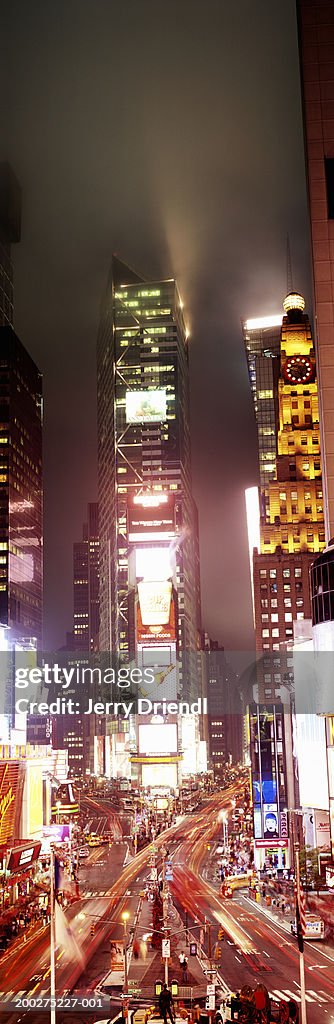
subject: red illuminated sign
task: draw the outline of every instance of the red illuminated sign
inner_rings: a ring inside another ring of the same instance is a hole
[[[175,602],[175,595],[173,590],[168,594],[169,612],[167,620],[164,606],[161,613],[161,619],[166,620],[160,623],[156,622],[149,625],[143,623],[143,618],[149,618],[150,616],[146,614],[147,610],[142,602],[138,601],[137,608],[137,643],[140,645],[156,645],[168,643],[176,643],[176,625]],[[166,587],[167,583],[150,583],[149,586],[157,589],[157,596],[160,601],[160,591],[162,586]],[[156,618],[160,617],[156,611]]]
[[[38,858],[41,847],[41,843],[37,843],[11,850],[8,862],[7,868],[11,873],[29,869]]]
[[[14,837],[14,830],[17,792],[20,766],[19,762],[0,762],[0,847],[6,845]]]

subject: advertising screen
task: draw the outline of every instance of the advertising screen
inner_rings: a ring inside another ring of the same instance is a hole
[[[15,816],[17,809],[18,786],[19,780],[19,762],[9,762],[3,761],[0,765],[0,846],[6,846],[9,841],[14,838],[15,820]]]
[[[143,547],[137,548],[135,553],[136,559],[136,579],[146,578],[144,580],[166,580],[172,575],[171,560],[169,547],[159,547],[151,548]]]
[[[169,622],[172,592],[172,586],[171,582],[167,580],[159,581],[148,581],[146,580],[138,583],[138,590],[141,618],[143,626],[162,625],[167,625]]]
[[[263,835],[264,839],[273,839],[279,837],[278,814],[277,804],[275,803],[263,805]]]
[[[177,752],[177,724],[167,723],[143,725],[139,725],[139,754],[171,754]]]
[[[137,624],[137,644],[143,646],[160,646],[167,643],[176,643],[176,629],[175,596],[172,590],[172,585],[170,581],[155,582],[151,581],[143,581],[138,584]]]
[[[295,718],[296,744],[298,759],[298,769],[300,800],[301,806],[322,809],[328,808],[328,787],[325,742],[325,723],[324,719],[315,714],[306,714],[298,713]],[[315,762],[317,766],[317,771],[314,770]]]
[[[19,848],[11,850],[7,867],[9,872],[16,872],[31,867],[34,862],[38,859],[41,848],[41,842],[24,848]]]
[[[128,533],[130,542],[163,541],[171,540],[175,535],[175,512],[174,495],[163,492],[159,495],[139,495],[128,504]]]
[[[126,420],[127,424],[145,423],[152,422],[161,422],[166,420],[166,388],[161,389],[140,391],[132,391],[128,390],[126,393]]]
[[[161,785],[163,785],[173,790],[177,787],[177,765],[171,764],[150,764],[142,766],[142,784],[144,788],[155,787]]]

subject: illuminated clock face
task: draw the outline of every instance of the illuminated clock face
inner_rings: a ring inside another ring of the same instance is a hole
[[[311,360],[306,356],[294,356],[287,359],[283,368],[284,377],[290,382],[295,383],[305,383],[310,381],[313,376],[313,368]]]

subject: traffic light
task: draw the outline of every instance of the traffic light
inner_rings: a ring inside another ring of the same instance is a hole
[[[171,983],[171,994],[173,997],[177,997],[178,995],[178,983],[176,980],[172,980]]]
[[[160,981],[156,981],[155,984],[155,994],[156,996],[160,996],[162,989],[162,982]]]
[[[221,947],[217,944],[215,948],[214,955],[215,960],[219,961],[221,958],[222,952]]]
[[[220,928],[218,932],[218,938],[219,940],[223,940],[225,934],[223,928]]]
[[[92,925],[90,929],[90,933],[92,937],[95,935],[95,925]]]

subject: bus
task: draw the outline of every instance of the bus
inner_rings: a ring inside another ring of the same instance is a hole
[[[317,915],[306,912],[305,916],[306,926],[305,934],[304,936],[305,940],[323,940],[325,936],[325,930],[324,921]],[[291,930],[292,934],[297,935],[297,924],[295,919],[291,924]]]

